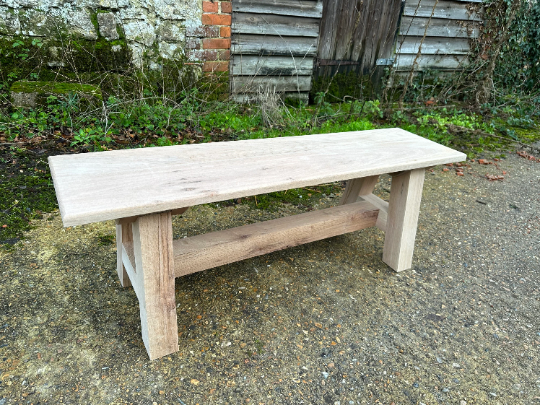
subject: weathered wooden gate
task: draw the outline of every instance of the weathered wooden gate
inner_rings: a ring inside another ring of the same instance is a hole
[[[230,78],[232,96],[239,101],[245,101],[269,90],[278,93],[284,93],[286,97],[294,97],[307,100],[311,85],[314,62],[317,51],[320,22],[323,7],[322,0],[233,0],[232,36]]]
[[[353,73],[359,78],[368,76],[371,88],[380,88],[384,69],[392,63],[393,53],[404,3],[402,0],[324,0],[323,15],[321,25],[317,65],[315,71],[315,77],[324,80],[325,78],[332,79],[336,73],[342,74]],[[359,79],[358,84],[363,84]]]

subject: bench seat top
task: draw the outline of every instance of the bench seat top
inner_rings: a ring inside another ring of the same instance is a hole
[[[152,213],[288,189],[426,167],[466,160],[464,154],[400,129],[380,129],[366,131],[265,139],[134,149],[48,157],[64,227]]]

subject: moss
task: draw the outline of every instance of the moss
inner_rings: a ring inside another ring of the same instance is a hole
[[[101,36],[97,17],[97,13],[95,12],[91,12],[90,15],[90,19],[92,24],[93,24],[97,34],[99,35],[97,36]]]
[[[65,98],[69,95],[78,95],[77,100],[80,106],[91,106],[95,107],[101,105],[102,97],[101,90],[97,86],[86,84],[63,82],[27,81],[19,81],[12,84],[11,89],[12,102],[15,107],[29,107],[33,108],[40,105],[45,107],[49,102],[49,97],[54,96],[57,98]]]
[[[96,40],[90,40],[68,37],[45,40],[41,43],[22,37],[2,37],[0,41],[0,80],[6,82],[14,80],[33,80],[50,81],[55,80],[60,76],[71,78],[78,80],[82,73],[90,73],[97,79],[94,83],[98,84],[102,78],[98,76],[104,72],[124,72],[132,68],[131,59],[131,53],[125,41],[120,39],[110,42],[101,37]]]
[[[365,75],[361,75],[355,72],[349,72],[347,73],[340,73],[328,76],[321,76],[314,79],[313,85],[310,94],[310,98],[313,102],[317,93],[324,92],[328,89],[326,101],[335,102],[343,99],[346,95],[357,99],[368,98],[372,98],[374,90],[369,76]]]
[[[19,81],[12,84],[11,91],[21,93],[25,92],[28,93],[44,93],[57,94],[80,93],[87,93],[92,95],[101,99],[101,91],[98,87],[89,84],[69,83],[63,82],[23,81]]]

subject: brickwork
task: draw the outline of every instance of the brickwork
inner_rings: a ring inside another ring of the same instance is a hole
[[[221,1],[215,0],[209,1],[205,0],[202,2],[203,12],[201,20],[203,26],[192,29],[188,29],[186,33],[186,55],[190,61],[203,63],[203,72],[225,72],[229,70],[229,65],[231,41],[232,1]]]

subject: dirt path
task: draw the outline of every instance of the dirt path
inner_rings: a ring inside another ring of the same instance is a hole
[[[0,256],[0,404],[244,404],[529,404],[540,403],[540,165],[512,155],[497,167],[474,164],[463,178],[437,168],[427,175],[413,270],[396,274],[381,262],[383,234],[373,228],[195,274],[175,281],[181,352],[149,363],[141,340],[138,304],[132,289],[121,289],[116,278],[112,222],[63,230],[57,213],[38,222],[20,249]],[[277,214],[252,210],[245,206],[213,208],[200,206],[174,222],[177,237],[297,212],[292,206]],[[487,172],[498,175],[506,170],[505,181],[490,182],[481,176]],[[390,181],[386,178],[378,185],[378,193],[386,199]],[[335,204],[335,199],[326,198],[320,206]]]

